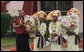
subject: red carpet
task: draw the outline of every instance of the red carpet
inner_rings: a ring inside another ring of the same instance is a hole
[[[16,51],[16,49],[12,49],[9,51]]]

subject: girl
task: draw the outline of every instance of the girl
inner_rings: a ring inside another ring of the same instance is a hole
[[[40,18],[39,19],[38,27],[38,31],[34,34],[36,34],[36,37],[34,39],[34,51],[42,51],[43,49],[44,47],[45,49],[45,40],[44,35],[46,31],[46,24],[42,22],[46,19],[44,18],[48,15],[46,13],[42,11],[39,11],[37,12],[32,16]]]
[[[59,26],[60,23],[58,22],[58,18],[62,17],[61,16],[61,12],[59,10],[55,10],[51,12],[50,12],[47,17],[47,19],[49,19],[54,20],[49,24],[49,28],[50,36],[49,41],[51,41],[51,51],[61,51],[62,49],[60,43],[60,39],[61,41],[60,37],[60,33],[59,35],[60,31],[57,29],[61,28]],[[58,41],[58,42],[57,43],[57,41]]]
[[[79,11],[77,10],[79,9],[74,8],[70,8],[72,9],[67,12],[67,16],[69,16],[74,24],[77,26],[73,31],[67,31],[65,32],[69,35],[68,40],[68,49],[67,47],[68,51],[79,51],[79,45],[78,44],[80,43],[80,39],[78,34],[79,30],[79,24],[80,20],[79,19],[81,16]]]

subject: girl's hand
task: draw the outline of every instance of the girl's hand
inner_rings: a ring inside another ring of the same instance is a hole
[[[67,31],[65,32],[69,35],[75,35],[75,32],[73,31]]]
[[[25,25],[21,23],[20,25],[22,26],[26,26]]]
[[[51,35],[56,35],[53,33],[51,33]]]
[[[55,37],[56,36],[51,36],[51,39],[54,39]]]

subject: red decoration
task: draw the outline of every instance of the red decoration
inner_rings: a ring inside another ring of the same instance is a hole
[[[31,44],[31,50],[34,50],[34,44]]]
[[[26,30],[30,30],[30,28],[29,28]]]
[[[51,39],[54,39],[54,37],[51,37]]]
[[[33,32],[33,29],[30,31]]]
[[[37,23],[37,21],[34,22]]]
[[[54,33],[51,33],[51,35],[54,35]]]
[[[9,51],[16,51],[16,49],[12,49]]]
[[[30,24],[29,22],[29,26],[32,26]]]
[[[71,23],[70,27],[73,27],[74,25],[75,24]]]

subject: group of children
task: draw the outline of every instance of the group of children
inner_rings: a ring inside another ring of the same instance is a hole
[[[72,8],[67,12],[66,16],[62,16],[61,13],[61,11],[59,10],[55,10],[51,11],[48,15],[43,11],[39,11],[33,14],[33,17],[38,17],[39,21],[38,22],[38,29],[37,27],[38,31],[35,31],[34,35],[35,33],[34,40],[34,51],[42,51],[45,47],[45,40],[44,36],[46,32],[47,27],[45,23],[42,21],[47,20],[52,20],[52,22],[50,22],[48,30],[49,30],[49,34],[50,34],[48,39],[51,44],[50,45],[51,51],[62,51],[62,47],[63,43],[65,43],[67,39],[67,50],[70,51],[79,51],[79,47],[78,44],[80,43],[80,39],[78,34],[79,30],[79,26],[80,18],[81,16],[79,11],[77,10],[79,9],[73,8]]]

